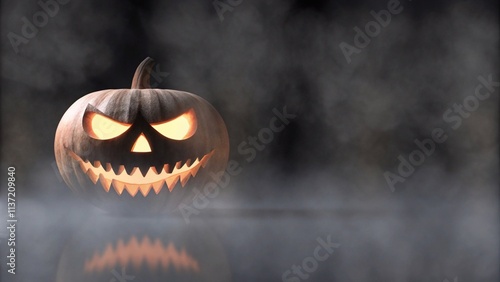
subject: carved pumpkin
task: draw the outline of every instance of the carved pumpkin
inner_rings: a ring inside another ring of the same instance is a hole
[[[226,127],[218,112],[205,100],[193,94],[174,90],[149,89],[150,76],[154,62],[151,58],[147,58],[138,67],[133,79],[131,89],[116,89],[93,92],[77,100],[64,114],[58,126],[55,137],[55,156],[59,170],[64,180],[72,190],[90,200],[98,206],[113,212],[152,212],[175,208],[180,201],[195,195],[189,187],[200,186],[213,179],[218,172],[224,170],[228,159],[229,143]]]
[[[210,229],[200,221],[193,221],[190,225],[186,225],[182,220],[134,218],[130,219],[107,217],[105,216],[88,222],[70,239],[64,249],[59,261],[56,281],[60,282],[67,281],[99,281],[108,282],[113,280],[118,281],[216,281],[221,282],[230,280],[229,266],[223,249],[216,237]]]

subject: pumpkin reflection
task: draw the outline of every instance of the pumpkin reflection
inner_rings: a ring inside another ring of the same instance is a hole
[[[181,220],[149,219],[132,219],[105,217],[100,219],[90,220],[73,237],[66,246],[60,258],[56,282],[71,281],[125,281],[217,281],[221,282],[230,281],[229,267],[222,247],[209,228],[202,223],[194,221],[187,225]]]
[[[153,243],[147,235],[140,241],[133,235],[127,243],[120,239],[117,243],[115,248],[112,244],[108,244],[102,254],[96,251],[92,258],[85,260],[84,267],[84,272],[89,273],[100,272],[106,269],[111,269],[117,266],[125,267],[131,263],[135,268],[139,268],[145,262],[150,269],[153,270],[159,267],[166,269],[172,266],[178,271],[188,271],[199,272],[200,270],[198,261],[188,254],[185,249],[178,250],[172,242],[169,242],[168,246],[164,246],[160,239],[156,239]]]

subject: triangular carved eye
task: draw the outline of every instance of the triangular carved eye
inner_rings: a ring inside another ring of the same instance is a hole
[[[197,121],[194,109],[191,109],[177,117],[167,121],[159,123],[155,123],[151,124],[154,129],[164,136],[171,139],[178,140],[184,140],[189,138],[195,134],[197,127]]]
[[[88,135],[95,139],[102,140],[107,140],[115,138],[119,136],[129,129],[131,125],[114,120],[106,116],[96,112],[88,111],[84,114],[83,122],[83,126]]]

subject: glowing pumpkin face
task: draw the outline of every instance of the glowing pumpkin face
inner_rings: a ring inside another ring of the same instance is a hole
[[[135,205],[142,212],[163,210],[168,202],[177,202],[193,195],[188,187],[200,186],[212,179],[215,174],[225,168],[228,156],[228,141],[227,132],[223,121],[215,109],[207,102],[194,94],[172,90],[149,89],[149,76],[154,62],[148,57],[138,68],[134,77],[131,89],[105,90],[91,93],[79,99],[69,108],[60,121],[55,138],[55,154],[60,173],[67,184],[76,192],[90,199],[100,207],[115,212],[130,212]]]

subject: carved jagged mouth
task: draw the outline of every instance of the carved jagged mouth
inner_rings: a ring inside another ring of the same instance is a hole
[[[184,249],[178,250],[171,241],[166,247],[161,240],[157,239],[153,242],[146,235],[140,242],[134,235],[126,244],[123,240],[119,239],[115,249],[112,244],[108,244],[102,254],[96,251],[91,259],[87,259],[84,263],[84,271],[88,273],[96,272],[100,272],[105,269],[111,269],[117,265],[126,266],[132,263],[135,267],[139,267],[145,262],[152,270],[160,266],[164,269],[168,269],[171,265],[177,270],[190,270],[194,272],[199,272],[200,268],[197,260],[190,256]]]
[[[152,165],[144,174],[139,167],[134,167],[128,174],[124,165],[120,165],[117,172],[114,171],[110,163],[105,163],[103,167],[100,161],[96,161],[92,164],[89,160],[85,161],[75,153],[69,150],[70,156],[74,159],[78,161],[83,172],[87,174],[91,181],[95,184],[99,181],[106,192],[110,192],[111,185],[120,196],[125,189],[133,198],[140,191],[145,198],[152,189],[157,195],[165,185],[171,192],[179,180],[183,188],[191,177],[195,177],[201,167],[205,167],[208,161],[214,153],[214,149],[201,158],[196,158],[193,162],[189,159],[186,161],[179,161],[174,164],[173,167],[168,164],[164,165],[161,171],[158,172],[156,168]]]

